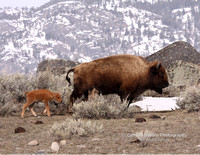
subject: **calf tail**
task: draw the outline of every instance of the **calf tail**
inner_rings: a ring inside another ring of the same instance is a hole
[[[70,68],[72,69],[68,70],[66,77],[67,82],[68,81],[70,87],[71,84],[69,76],[68,78],[69,73],[74,71],[76,69],[74,68]]]

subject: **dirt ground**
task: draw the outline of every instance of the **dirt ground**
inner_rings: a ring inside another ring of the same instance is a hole
[[[62,146],[58,153],[107,153],[119,153],[117,154],[125,153],[173,153],[200,153],[200,136],[200,113],[196,112],[192,113],[188,113],[184,111],[172,111],[174,112],[158,113],[142,113],[136,114],[134,118],[128,119],[92,120],[103,125],[103,131],[87,137],[81,137],[75,136],[70,139],[66,139],[67,143],[66,145]],[[72,116],[66,115],[59,116],[53,115],[52,117],[42,116],[35,118],[33,116],[26,113],[26,116],[23,120],[20,116],[4,117],[0,117],[0,154],[17,153],[53,153],[50,148],[52,142],[59,139],[49,134],[49,127],[56,121],[61,121]],[[145,132],[147,136],[144,137],[144,142],[137,143],[133,142],[136,141],[135,134]],[[26,133],[15,133],[15,128],[20,126],[26,129]],[[28,142],[35,139],[38,141],[40,145],[34,146],[28,146]],[[142,117],[146,119],[146,122],[140,123],[135,123],[135,118]],[[163,119],[153,119],[148,117],[153,114],[160,115]],[[42,121],[45,124],[34,124],[38,120]]]

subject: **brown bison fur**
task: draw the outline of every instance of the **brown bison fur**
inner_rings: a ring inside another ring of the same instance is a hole
[[[46,108],[43,112],[43,114],[47,112],[47,115],[50,116],[49,107],[48,103],[51,101],[56,101],[54,102],[60,103],[62,100],[61,95],[58,93],[51,92],[50,90],[44,89],[40,89],[38,90],[34,90],[29,92],[25,92],[27,101],[23,106],[22,111],[21,117],[23,118],[24,117],[24,113],[26,108],[29,107],[31,111],[34,116],[37,116],[33,109],[33,106],[35,102],[43,102],[45,104]]]
[[[87,100],[88,96],[88,91],[90,91],[94,88],[102,94],[118,94],[123,102],[126,98],[129,102],[128,107],[132,100],[136,97],[148,89],[153,90],[161,94],[162,93],[162,89],[168,86],[168,78],[165,69],[160,61],[148,62],[143,58],[138,56],[130,55],[116,55],[112,56],[95,60],[88,63],[83,63],[69,70],[66,76],[66,80],[70,83],[70,79],[68,76],[69,73],[73,71],[74,73],[74,88],[72,94],[70,95],[69,110],[71,113],[71,108],[75,100],[83,95]]]

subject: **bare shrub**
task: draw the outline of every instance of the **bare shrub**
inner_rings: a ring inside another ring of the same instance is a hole
[[[59,137],[60,138],[71,138],[73,136],[87,136],[92,135],[97,132],[101,132],[103,128],[103,124],[99,125],[96,123],[89,120],[89,121],[78,119],[79,120],[69,119],[64,120],[66,121],[60,122],[55,122],[51,127],[49,131],[49,133]]]
[[[35,78],[33,76],[29,76],[22,74],[15,74],[11,75],[3,75],[0,77],[1,93],[0,91],[1,95],[4,91],[4,93],[8,93],[14,97],[18,102],[20,102],[25,99],[24,95],[24,91],[29,91],[34,89],[38,87],[37,86],[35,82]]]
[[[110,95],[103,97],[105,96],[100,95],[93,100],[89,100],[84,102],[82,100],[82,102],[78,104],[74,104],[72,111],[73,111],[73,118],[78,119],[80,118],[97,119],[103,118],[107,119],[128,118],[132,118],[136,112],[142,111],[141,110],[140,108],[135,106],[130,106],[127,110],[127,103],[123,103],[122,105],[120,98],[116,95]]]
[[[178,89],[177,89],[173,86],[171,85],[166,88],[164,90],[163,88],[163,92],[164,93],[160,94],[152,90],[149,90],[142,94],[144,96],[159,97],[174,97],[179,96],[179,92]]]
[[[22,74],[14,74],[10,75],[1,75],[0,78],[0,115],[4,116],[6,115],[10,115],[19,112],[20,106],[20,104],[18,103],[25,102],[25,97],[24,93],[25,91],[29,91],[34,89],[38,87],[37,86],[35,82],[35,78],[33,76],[29,76]]]
[[[19,104],[17,104],[13,102],[7,102],[2,106],[0,108],[0,116],[12,116],[17,115],[17,112],[21,111],[21,105]]]
[[[189,87],[191,88],[187,88],[183,94],[180,96],[182,96],[180,100],[179,98],[177,101],[177,105],[182,109],[184,109],[188,111],[189,112],[195,111],[199,111],[200,107],[200,88],[194,87]]]

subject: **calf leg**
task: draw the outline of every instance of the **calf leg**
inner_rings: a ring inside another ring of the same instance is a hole
[[[44,115],[47,111],[47,110],[46,108],[43,112]]]
[[[47,112],[47,114],[50,118],[50,114],[48,101],[44,100],[43,103],[45,104],[46,108],[43,112],[44,114],[44,111],[46,113]],[[46,111],[45,111],[45,110],[46,110]]]
[[[35,117],[37,117],[37,116],[34,110],[33,109],[34,103],[29,106],[30,110]]]
[[[31,105],[32,103],[33,105],[34,100],[30,99],[27,99],[27,102],[23,105],[21,117],[23,118],[24,117],[25,109]]]
[[[36,118],[37,116],[34,110],[33,111],[33,107],[30,108],[30,109],[32,113]]]

